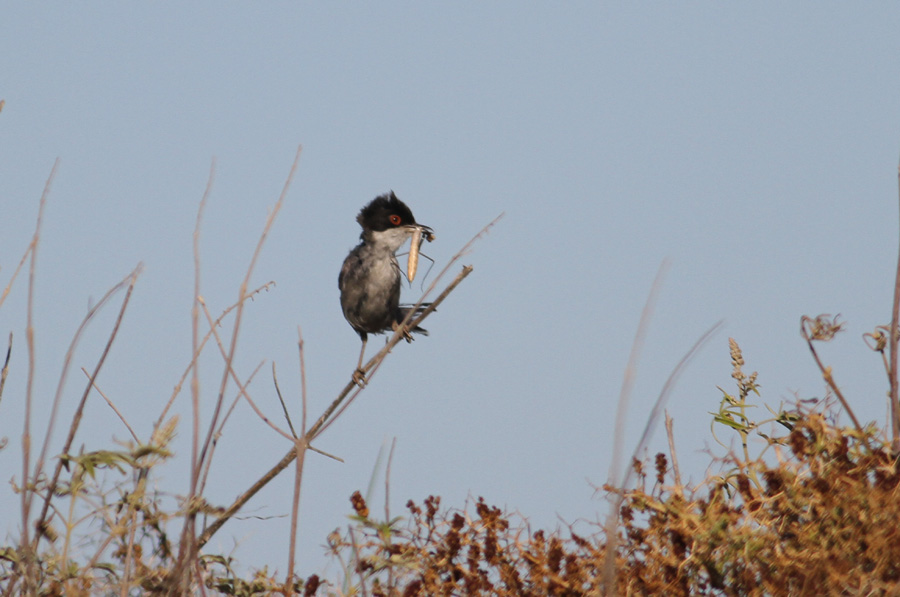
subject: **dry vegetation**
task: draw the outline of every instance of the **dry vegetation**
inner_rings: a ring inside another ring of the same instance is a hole
[[[460,511],[440,509],[440,498],[429,497],[422,506],[409,502],[407,523],[373,521],[360,496],[353,496],[356,523],[344,536],[330,538],[336,556],[346,555],[360,594],[405,596],[422,595],[570,596],[615,594],[632,595],[886,595],[900,592],[900,481],[896,458],[873,426],[862,433],[835,425],[827,411],[800,408],[776,415],[785,435],[766,438],[774,459],[762,455],[746,461],[732,454],[719,461],[723,473],[690,488],[677,483],[667,454],[658,453],[650,466],[634,461],[639,487],[622,493],[613,580],[604,576],[607,538],[601,525],[551,532],[530,529],[528,521],[478,501],[473,508]],[[740,350],[732,340],[732,354],[739,393],[722,401],[730,407],[747,407],[739,396],[755,391],[755,376],[742,375]],[[747,419],[732,427],[740,433],[758,432],[758,424]]]
[[[197,292],[193,311],[194,355],[148,438],[133,432],[130,444],[91,453],[72,453],[86,399],[108,399],[94,383],[117,333],[140,272],[139,266],[102,298],[80,328],[117,296],[125,295],[103,355],[88,376],[84,391],[59,451],[57,437],[31,439],[32,371],[24,395],[3,396],[12,338],[0,379],[0,398],[24,402],[22,474],[11,486],[22,509],[5,514],[8,535],[0,548],[0,595],[352,595],[373,596],[487,595],[498,596],[661,595],[900,595],[900,515],[897,461],[900,430],[897,397],[897,318],[900,292],[895,293],[893,323],[865,336],[867,343],[885,360],[892,416],[887,431],[861,424],[816,351],[817,343],[830,340],[842,327],[835,317],[802,318],[802,331],[830,395],[825,401],[802,401],[762,422],[748,416],[749,401],[760,396],[756,373],[746,374],[739,345],[729,341],[735,392],[721,390],[719,410],[711,415],[715,432],[736,439],[740,447],[714,460],[715,474],[693,486],[681,482],[674,451],[631,464],[631,482],[601,489],[614,508],[608,521],[548,530],[533,529],[525,517],[503,511],[479,499],[460,508],[443,508],[439,497],[428,496],[422,503],[408,502],[404,516],[386,520],[374,517],[359,492],[350,497],[351,525],[326,539],[343,577],[323,579],[294,570],[295,543],[286,544],[287,571],[277,575],[264,570],[242,577],[231,558],[204,550],[210,538],[269,481],[293,464],[295,495],[292,522],[295,526],[304,459],[319,433],[337,420],[362,389],[351,382],[312,426],[307,426],[305,411],[297,433],[289,419],[285,430],[265,419],[290,445],[284,457],[229,506],[212,507],[203,496],[216,445],[211,439],[222,430],[236,400],[246,400],[258,412],[247,389],[250,379],[240,379],[232,368],[243,307],[255,291],[248,288],[252,263],[234,303],[215,322]],[[190,384],[192,444],[191,463],[190,493],[175,505],[153,490],[156,468],[176,456],[170,448],[179,420],[166,414],[188,379],[197,376],[197,357],[208,345],[221,352],[223,368],[212,420],[199,420],[197,384]],[[40,215],[35,236],[0,298],[0,307],[27,262],[29,306],[25,350],[33,363],[31,308],[36,249],[40,238]],[[372,373],[402,336],[400,330],[365,367]],[[459,284],[471,268],[466,268],[432,301],[435,307]],[[280,205],[280,198],[265,225],[253,263]],[[222,321],[233,321],[231,337],[222,339],[217,330]],[[467,244],[436,279],[422,300],[463,253]],[[851,419],[848,428],[838,424],[838,413]],[[231,402],[225,400],[227,387],[236,393]],[[409,326],[416,325],[432,311],[427,310]],[[0,457],[10,458],[10,450],[0,448]]]

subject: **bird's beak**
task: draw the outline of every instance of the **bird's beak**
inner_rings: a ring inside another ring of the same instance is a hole
[[[423,225],[418,225],[421,230],[422,236],[426,241],[431,242],[434,240],[435,236],[433,232],[433,229],[427,226]]]
[[[432,229],[427,226],[417,224],[412,226],[413,230],[408,259],[407,277],[410,282],[414,279],[416,273],[418,261],[419,250],[422,243],[423,239],[429,242],[433,241],[435,237]]]

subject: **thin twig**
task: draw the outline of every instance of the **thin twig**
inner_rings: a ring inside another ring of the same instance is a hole
[[[282,407],[285,418],[294,440],[298,438],[297,434],[293,426],[288,409],[287,408],[278,384],[276,369],[276,364],[273,360],[272,365],[272,369],[273,383],[276,390],[276,394]]]
[[[306,449],[317,453],[328,458],[336,461],[342,463],[346,462],[342,458],[327,452],[319,449],[311,445],[307,445]]]
[[[892,450],[896,453],[900,452],[900,396],[898,396],[898,319],[900,319],[900,256],[898,256],[897,271],[895,275],[895,281],[889,342],[890,350],[890,367],[889,371],[890,389],[890,402],[892,426]],[[900,168],[898,168],[898,191],[900,191]]]
[[[198,488],[198,495],[202,495],[205,490],[206,483],[211,467],[214,452],[218,439],[222,434],[226,424],[238,402],[242,396],[246,398],[251,406],[267,424],[269,420],[261,413],[247,393],[246,389],[262,366],[264,362],[260,362],[245,382],[241,382],[232,368],[230,372],[233,380],[238,387],[238,392],[222,418],[215,432],[211,446],[204,463]],[[212,324],[211,316],[202,298],[200,302],[204,313],[211,327],[211,332],[214,337],[223,359],[227,359],[224,347],[216,329]],[[289,438],[291,438],[275,426],[276,431]]]
[[[129,502],[130,520],[128,524],[128,541],[126,547],[126,552],[123,564],[124,571],[120,597],[127,597],[129,590],[131,570],[134,557],[134,549],[138,525],[137,520],[138,510],[135,506],[137,496],[133,496]],[[144,477],[139,477],[137,493],[142,496],[146,481]]]
[[[137,435],[124,416],[113,403],[105,394],[91,377],[89,372],[83,367],[81,369],[96,390],[120,419],[130,433],[135,442],[139,444],[140,440]]]
[[[290,435],[275,425],[262,411],[255,403],[246,390],[263,363],[260,363],[253,372],[246,382],[241,383],[232,367],[231,371],[232,379],[239,389],[238,393],[223,417],[217,430],[213,444],[214,446],[218,437],[222,435],[226,423],[240,398],[243,397],[262,421],[283,437],[290,440],[298,440],[283,400],[282,404],[291,431]],[[221,339],[213,326],[211,332],[215,339],[221,355],[226,359],[227,356]],[[311,446],[306,448],[338,461],[343,462],[341,458],[335,456]],[[205,478],[209,471],[212,452],[210,450],[210,455],[207,459],[207,465],[205,469],[204,480],[201,486],[201,494],[205,484]],[[206,307],[205,302],[201,301],[208,322],[212,325],[211,317]],[[280,389],[275,378],[276,391],[281,400]],[[301,359],[301,370],[305,369]],[[274,375],[274,362],[273,364],[273,377]]]
[[[296,453],[295,464],[295,474],[292,499],[291,520],[291,524],[289,546],[289,556],[287,576],[285,586],[287,596],[293,595],[293,583],[296,553],[297,536],[299,525],[299,505],[304,462],[307,445],[304,439],[296,439],[294,448]]]
[[[637,458],[648,442],[658,419],[663,410],[664,406],[678,379],[688,364],[699,351],[724,325],[724,321],[720,320],[705,332],[694,344],[676,365],[666,381],[650,413],[639,441],[632,456],[632,461]],[[625,487],[628,483],[633,470],[630,466],[620,486]]]
[[[239,389],[238,395],[232,403],[228,410],[222,418],[214,436],[214,440],[220,436],[229,417],[240,397],[244,397],[248,403],[258,416],[278,433],[287,439],[292,440],[296,438],[274,425],[269,418],[265,416],[252,399],[246,389],[250,382],[262,365],[262,362],[258,365],[246,383],[242,383],[231,365],[221,339],[216,330],[212,327],[212,331],[221,355],[226,363],[227,369],[232,379]],[[212,321],[211,316],[204,302],[201,301],[204,312],[210,325],[212,325]],[[206,468],[208,471],[210,463],[207,461]],[[208,461],[212,460],[211,455],[207,459]]]
[[[191,372],[197,359],[208,341],[213,335],[212,331],[207,332],[192,356],[191,360],[188,364],[178,382],[174,387],[173,392],[153,426],[154,430],[158,428],[162,425],[169,410],[180,393],[184,383]],[[214,323],[213,328],[219,329],[221,323],[230,312],[238,307],[238,303],[236,302],[223,311]],[[257,294],[267,289],[275,283],[270,281],[255,289],[255,290],[244,297],[244,301],[251,299]]]
[[[674,480],[679,494],[683,488],[675,446],[673,428],[673,420],[666,410],[665,415],[665,424],[669,446],[672,463]]]
[[[300,366],[301,380],[301,397],[302,409],[301,432],[304,436],[306,434],[307,416],[308,409],[307,398],[307,392],[306,373],[304,351],[304,343],[300,326],[298,325],[297,329],[298,333],[298,349]]]
[[[192,343],[192,354],[197,355],[200,349],[199,336],[199,309],[201,298],[201,269],[200,246],[200,233],[202,218],[209,197],[212,189],[215,173],[216,161],[213,157],[207,182],[198,208],[192,240],[192,247],[194,266],[194,289],[191,313]],[[188,502],[189,504],[197,494],[197,488],[199,480],[199,471],[200,411],[199,360],[194,357],[189,368],[191,375],[192,434],[191,439],[191,469]]]
[[[393,437],[387,463],[385,473],[385,503],[384,507],[385,517],[384,522],[391,529],[390,523],[391,519],[390,514],[390,480],[394,453],[397,441],[397,437]],[[387,587],[391,590],[394,584],[394,567],[389,565],[388,572]],[[392,537],[389,533],[385,539],[390,546]]]
[[[286,439],[291,440],[295,439],[291,434],[283,430],[274,423],[269,417],[265,415],[246,390],[250,380],[248,382],[239,386],[239,397],[243,397],[261,420],[277,433]],[[264,363],[263,360],[254,371],[253,376],[259,370]],[[235,383],[239,383],[234,373]],[[224,426],[224,417],[222,423]]]
[[[29,243],[10,279],[2,294],[0,294],[0,306],[1,306],[10,292],[13,284],[21,269],[31,253],[33,245],[33,243]]]
[[[664,277],[670,266],[669,261],[665,260],[660,265],[651,287],[648,297],[641,314],[625,370],[617,404],[614,429],[613,452],[609,475],[609,484],[616,484],[619,480],[621,466],[625,466],[622,460],[622,452],[624,448],[625,419],[637,373],[637,369],[652,314],[659,294]]]
[[[10,332],[9,337],[8,347],[2,371],[0,371],[0,398],[2,398],[3,391],[8,374],[9,368],[9,363],[11,355],[11,351],[13,336],[14,333]]]
[[[245,382],[236,381],[239,390],[232,401],[215,434],[198,486],[198,494],[201,495],[204,493],[213,458],[214,453],[219,439],[223,433],[224,427],[237,404],[245,394],[241,392],[249,385],[264,363],[262,360],[257,366]],[[268,422],[268,418],[262,417],[264,422]],[[252,401],[250,401],[251,406],[255,406]],[[281,431],[276,428],[277,431]]]
[[[356,541],[356,533],[353,532],[353,526],[347,527],[348,533],[350,536],[350,544],[353,549],[353,560],[357,565],[353,566],[354,569],[359,576],[359,591],[362,597],[369,597],[369,593],[366,589],[366,577],[362,575],[364,572],[363,567],[359,565],[359,545]]]
[[[26,341],[28,354],[28,363],[22,440],[23,456],[23,489],[21,499],[22,525],[22,546],[29,546],[30,512],[33,496],[29,479],[31,448],[31,414],[33,402],[33,388],[35,364],[34,330],[33,323],[35,267],[44,210],[49,192],[59,164],[59,158],[57,158],[48,177],[40,200],[36,227],[29,248],[25,253],[30,255],[27,307]],[[25,553],[23,591],[26,593],[32,589],[34,566],[33,553]],[[11,280],[6,292],[11,286]]]
[[[389,497],[390,495],[390,480],[392,464],[394,454],[397,441],[396,436],[392,440],[391,446],[388,457],[385,474],[385,522],[390,522],[390,509],[389,505],[390,501]]]
[[[23,254],[19,262],[2,294],[0,294],[0,307],[3,304],[10,292],[13,284],[24,264],[35,247],[35,240],[34,236]],[[59,159],[57,159],[46,182],[39,209],[38,222],[36,229],[36,235],[39,231],[43,212],[44,203],[49,192],[51,182],[55,176],[56,169],[59,163]]]
[[[848,402],[834,380],[830,367],[826,367],[821,361],[813,344],[813,338],[806,327],[816,320],[814,320],[804,315],[801,320],[801,331],[803,336],[806,341],[816,363],[826,382],[835,394],[850,417],[854,425],[861,437],[865,440],[865,436],[864,431]]]
[[[301,330],[298,325],[298,347],[301,377],[301,394],[302,408],[301,429],[304,439],[298,439],[290,419],[288,411],[277,384],[277,379],[275,375],[275,365],[273,361],[273,375],[279,399],[285,412],[285,416],[287,420],[295,439],[296,466],[292,501],[291,530],[289,548],[289,563],[285,591],[288,596],[292,595],[293,589],[294,570],[296,555],[296,546],[299,523],[299,505],[302,482],[303,467],[306,449],[311,448],[306,441],[307,407],[307,398],[304,351],[304,344]]]

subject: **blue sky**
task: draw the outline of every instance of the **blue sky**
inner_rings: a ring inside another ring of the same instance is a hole
[[[625,435],[630,452],[665,377],[697,338],[721,318],[726,326],[690,365],[670,399],[681,466],[697,481],[707,470],[710,416],[731,381],[727,339],[734,336],[745,350],[746,370],[759,370],[763,404],[824,395],[823,383],[798,332],[802,314],[841,313],[848,331],[821,351],[861,419],[884,423],[886,381],[880,360],[862,344],[861,334],[889,321],[898,239],[897,163],[900,149],[900,6],[837,3],[645,4],[578,2],[528,7],[516,3],[242,4],[158,2],[122,5],[19,4],[4,10],[0,38],[0,285],[5,286],[30,238],[43,185],[56,158],[61,161],[46,208],[35,286],[36,400],[39,421],[54,393],[66,348],[88,307],[138,264],[145,265],[118,339],[98,382],[142,436],[146,436],[190,357],[191,233],[213,157],[216,177],[202,227],[202,294],[215,314],[234,302],[257,239],[284,183],[298,144],[304,147],[296,176],[261,255],[251,284],[277,284],[247,306],[236,364],[243,378],[265,360],[250,393],[279,422],[268,363],[277,362],[281,386],[299,413],[298,324],[305,340],[311,415],[316,416],[347,382],[360,344],[338,308],[337,272],[359,232],[354,215],[373,197],[392,188],[438,236],[425,250],[437,262],[432,277],[468,239],[502,211],[505,217],[465,260],[475,271],[427,322],[431,335],[397,349],[355,405],[319,441],[319,447],[345,459],[345,465],[310,455],[301,503],[300,572],[325,571],[321,547],[329,530],[345,525],[351,491],[366,488],[381,445],[397,437],[391,480],[392,512],[434,493],[456,507],[471,495],[524,513],[537,527],[606,515],[606,503],[592,495],[609,471],[616,400],[640,313],[661,261],[671,260],[643,352]],[[220,442],[207,496],[212,503],[226,504],[286,452],[285,443],[242,404]],[[0,479],[21,476],[19,445],[25,377],[25,278],[19,278],[0,312],[0,337],[16,334],[9,380],[0,405],[0,434],[11,441],[0,453]],[[235,553],[245,566],[286,567],[287,518],[230,522],[210,547]],[[76,354],[63,405],[65,422],[84,387],[79,368],[94,365],[115,314],[111,308],[95,321]],[[96,394],[78,440],[87,449],[108,448],[128,434]],[[160,488],[174,494],[186,492],[189,426],[184,398],[176,460],[161,471]],[[249,504],[246,514],[278,517],[289,513],[291,479],[284,474]],[[204,405],[212,404],[221,368],[216,352],[208,352],[201,379]],[[14,495],[0,491],[0,511],[13,512]],[[9,514],[1,532],[16,533],[20,520]],[[661,429],[650,444],[651,452],[666,446]],[[404,297],[417,299],[418,280]]]

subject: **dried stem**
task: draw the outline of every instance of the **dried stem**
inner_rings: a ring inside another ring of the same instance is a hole
[[[272,369],[273,383],[275,387],[277,396],[287,423],[291,433],[291,436],[295,439],[299,438],[293,426],[288,409],[284,400],[277,380],[276,365],[274,361],[272,363]]]
[[[28,367],[22,440],[23,459],[23,490],[21,495],[22,537],[21,545],[26,546],[30,544],[30,511],[33,495],[29,488],[30,484],[29,476],[31,449],[31,414],[33,402],[33,389],[35,362],[33,316],[34,304],[34,286],[36,258],[45,204],[60,161],[56,159],[47,180],[39,204],[38,216],[34,234],[25,255],[30,255],[27,307],[26,341],[28,356]],[[23,590],[26,594],[34,589],[34,553],[25,553]],[[11,280],[0,302],[6,297],[12,284]],[[15,584],[14,578],[9,587]],[[12,279],[19,271],[18,267]]]
[[[682,484],[679,466],[675,447],[673,427],[673,420],[666,410],[665,415],[665,424],[672,463],[674,480],[678,492],[680,493],[683,486]]]
[[[200,354],[204,349],[207,342],[213,335],[212,329],[207,332],[192,356],[191,360],[188,364],[179,381],[174,387],[173,392],[153,426],[154,430],[158,429],[162,425],[169,410],[180,393],[184,383],[188,376],[191,372]],[[217,329],[226,316],[233,310],[237,308],[238,303],[234,303],[222,312],[212,327]],[[271,281],[262,285],[244,297],[244,301],[251,299],[257,294],[269,288],[275,283]]]
[[[304,343],[300,326],[298,324],[298,348],[301,377],[301,396],[302,408],[301,429],[301,433],[305,435],[306,431],[308,406],[307,401],[307,393],[306,372],[304,352]]]
[[[632,455],[632,462],[644,450],[661,412],[678,379],[690,361],[722,326],[724,322],[720,321],[715,324],[700,337],[676,365],[666,381],[647,420],[641,437]],[[624,489],[629,482],[634,469],[630,466],[624,475],[615,498],[612,502],[605,529],[607,540],[606,553],[603,573],[606,590],[608,595],[616,595],[615,572],[615,557],[617,549],[617,535],[618,517],[624,496]]]
[[[103,304],[116,292],[127,285],[127,290],[112,330],[105,346],[84,390],[69,427],[68,435],[61,451],[64,455],[69,453],[82,418],[88,397],[116,337],[138,277],[144,266],[140,264],[125,279],[108,292],[94,308],[86,316],[73,341],[66,358],[63,373],[51,413],[51,418],[40,459],[36,464],[34,475],[36,480],[41,472],[49,443],[56,411],[61,395],[63,383],[75,346],[86,324]],[[48,520],[47,516],[52,498],[55,494],[65,459],[59,458],[50,482],[47,487],[41,513],[35,524],[37,529],[41,529]],[[33,541],[33,549],[36,549],[41,534],[37,534]]]
[[[288,435],[272,424],[257,407],[246,391],[246,387],[250,384],[264,362],[260,362],[246,381],[242,383],[231,367],[230,372],[233,380],[238,387],[238,392],[219,424],[216,430],[202,470],[201,476],[198,486],[198,495],[202,495],[205,490],[206,483],[211,467],[213,456],[218,439],[222,435],[224,427],[239,400],[243,396],[261,419],[272,427],[275,431],[289,439]],[[201,298],[200,303],[211,329],[210,332],[213,336],[223,358],[227,362],[227,354],[218,332],[205,303]]]
[[[613,452],[608,483],[613,484],[619,483],[620,469],[625,465],[622,461],[622,453],[624,449],[625,418],[637,373],[637,369],[647,332],[649,328],[649,321],[654,309],[665,274],[669,267],[669,261],[665,260],[660,265],[651,287],[647,300],[642,311],[625,370],[618,400],[615,419]]]
[[[361,559],[360,552],[360,548],[355,535],[353,527],[351,525],[348,529],[348,533],[351,540],[351,544],[353,557],[353,562],[358,564]],[[355,565],[353,567],[355,572],[359,575],[359,582],[358,586],[362,597],[368,597],[368,592],[366,586],[363,566]]]
[[[801,319],[801,333],[806,341],[816,363],[821,372],[823,377],[828,385],[836,395],[841,404],[848,414],[861,437],[865,437],[863,429],[848,402],[834,380],[832,375],[831,368],[824,365],[818,355],[813,343],[815,336],[814,330],[811,333],[811,326],[815,325],[817,321],[804,315]]]
[[[244,397],[252,408],[260,418],[282,436],[290,440],[294,439],[291,435],[276,426],[265,416],[252,399],[246,389],[252,379],[261,367],[263,363],[261,361],[245,384],[241,382],[228,359],[225,349],[220,337],[213,326],[211,330],[215,339],[221,355],[225,361],[230,375],[232,379],[239,389],[238,394],[223,417],[214,435],[213,444],[219,436],[220,437],[225,425],[240,397]],[[211,317],[205,303],[202,303],[204,312],[211,327],[213,324]],[[211,452],[205,467],[208,472],[211,462]]]
[[[385,520],[386,522],[390,521],[390,509],[389,505],[390,489],[390,479],[393,458],[397,440],[395,436],[392,441],[385,472]]]
[[[0,398],[2,398],[3,391],[8,374],[9,368],[9,363],[11,355],[11,351],[13,336],[11,331],[9,335],[8,347],[3,367],[0,371]]]
[[[194,289],[191,313],[192,341],[192,354],[198,355],[201,344],[199,340],[199,316],[201,297],[200,289],[201,285],[200,230],[203,214],[214,182],[216,162],[214,158],[211,163],[209,175],[198,209],[192,241],[192,246],[194,266]],[[189,496],[189,503],[197,493],[197,487],[199,480],[199,468],[200,409],[199,363],[195,356],[189,367],[191,374],[192,435],[191,454],[191,468]]]
[[[385,472],[385,499],[384,512],[385,516],[384,520],[386,524],[390,524],[391,520],[390,513],[390,482],[393,458],[397,441],[395,436],[392,441]],[[394,566],[388,568],[388,572],[387,587],[394,587]],[[391,544],[392,534],[387,534],[386,539],[387,543]]]
[[[81,369],[88,379],[94,388],[107,403],[114,412],[120,419],[127,429],[136,443],[141,443],[139,438],[122,413],[118,409],[114,404],[105,394],[91,377],[90,373],[83,367]]]
[[[292,502],[291,527],[289,547],[289,560],[285,591],[287,595],[291,595],[293,591],[294,568],[295,564],[297,535],[299,524],[299,506],[303,467],[306,449],[311,447],[305,442],[307,402],[304,349],[304,344],[301,330],[298,325],[298,347],[301,376],[301,390],[302,410],[301,431],[304,435],[304,439],[298,439],[290,420],[287,409],[278,387],[273,362],[273,377],[278,395],[295,439],[296,466]]]
[[[900,396],[898,396],[898,319],[900,319],[900,256],[898,256],[897,271],[895,277],[895,282],[889,339],[890,353],[890,366],[889,370],[891,422],[892,428],[892,448],[895,453],[900,452]],[[898,191],[900,191],[900,168],[898,168]]]
[[[297,534],[299,526],[299,507],[302,477],[307,445],[304,439],[297,439],[294,446],[295,454],[295,474],[293,488],[291,516],[291,524],[289,546],[289,557],[286,584],[286,593],[289,597],[293,592],[293,583],[296,553]]]

